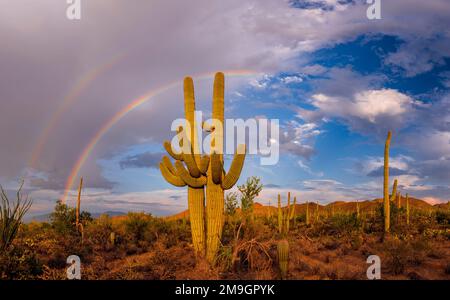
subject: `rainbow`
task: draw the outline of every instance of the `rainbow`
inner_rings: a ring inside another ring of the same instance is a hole
[[[35,145],[32,151],[28,164],[29,168],[35,168],[38,160],[49,138],[51,133],[58,123],[62,116],[70,106],[82,93],[95,79],[108,70],[124,57],[124,55],[116,55],[104,63],[91,69],[81,77],[65,97],[64,97],[62,102],[46,124]]]
[[[74,185],[77,175],[92,151],[100,140],[109,130],[127,114],[148,101],[152,98],[169,90],[179,85],[181,80],[177,80],[147,92],[141,96],[133,100],[127,105],[119,111],[100,128],[94,135],[90,141],[83,150],[73,167],[67,179],[65,186],[64,194],[61,200],[65,204],[68,197],[68,195]],[[261,73],[249,70],[229,70],[224,72],[226,76],[236,77],[243,76],[253,76],[260,75]],[[215,72],[210,72],[192,76],[194,78],[198,80],[208,79],[214,76]]]

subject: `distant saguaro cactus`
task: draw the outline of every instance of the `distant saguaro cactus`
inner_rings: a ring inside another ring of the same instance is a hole
[[[278,230],[281,235],[283,232],[283,213],[281,207],[281,196],[282,195],[278,194],[278,207],[277,211],[278,223]]]
[[[81,193],[83,182],[83,177],[81,177],[80,180],[80,182],[78,190],[78,195],[76,209],[76,227],[79,232],[81,235],[81,241],[83,244],[84,234],[84,229],[83,225],[80,220],[80,211],[81,197]]]
[[[317,201],[316,203],[315,218],[315,219],[316,224],[319,220],[319,205]]]
[[[393,185],[392,194],[391,192],[390,201],[393,202],[394,202],[397,196],[397,191],[398,181],[399,180],[395,179]]]
[[[306,212],[305,221],[306,225],[310,225],[310,221],[309,208],[309,202],[306,202]]]
[[[277,248],[278,258],[281,276],[284,280],[287,276],[288,269],[289,247],[289,243],[287,237],[289,230],[289,225],[290,221],[294,216],[294,212],[295,208],[296,198],[294,198],[294,205],[291,206],[290,199],[290,193],[289,191],[287,205],[284,212],[281,203],[281,197],[278,193],[278,229],[282,239],[278,241]]]
[[[296,222],[296,214],[295,216],[296,210],[296,201],[297,203],[296,197],[294,197],[293,206],[291,212],[290,219],[294,220],[293,221],[293,224],[295,228]]]
[[[360,208],[359,203],[360,202],[356,201],[356,214],[358,221],[360,218]]]
[[[296,197],[294,197],[294,203],[295,204],[291,205],[290,198],[290,192],[288,192],[288,196],[287,205],[284,212],[281,203],[281,196],[282,195],[278,194],[278,230],[280,234],[284,237],[288,234],[290,227],[289,222],[294,218],[296,199]]]
[[[112,246],[115,246],[116,237],[115,232],[111,232],[110,235],[110,242]]]
[[[385,233],[389,233],[390,231],[390,209],[389,186],[389,150],[391,139],[391,135],[392,137],[391,131],[389,131],[387,137],[385,144],[384,157],[384,183],[383,187],[384,193],[384,229]],[[396,185],[394,182],[394,187],[396,187]]]
[[[203,128],[207,127],[211,134],[211,141],[210,154],[201,156],[198,144],[195,117],[195,108],[194,87],[192,78],[186,77],[184,82],[185,111],[187,124],[185,128],[179,128],[180,146],[182,151],[178,154],[173,150],[170,142],[164,142],[164,146],[167,151],[175,160],[175,168],[169,158],[165,156],[160,164],[160,169],[163,176],[170,184],[180,187],[188,185],[188,206],[190,214],[192,236],[195,252],[202,257],[206,252],[206,259],[213,264],[219,247],[222,233],[224,214],[224,191],[233,187],[239,178],[244,163],[246,150],[245,144],[239,145],[230,167],[229,172],[225,173],[223,166],[223,136],[224,114],[224,74],[219,72],[215,74],[213,94],[212,115],[213,124],[206,125],[202,123]],[[205,205],[205,187],[206,189],[206,208]]]
[[[406,222],[408,226],[410,223],[410,212],[409,197],[408,193],[406,193]]]

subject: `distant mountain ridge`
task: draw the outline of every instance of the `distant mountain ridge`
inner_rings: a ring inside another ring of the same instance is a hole
[[[314,202],[309,202],[309,212],[314,213],[316,209],[316,206],[320,213],[324,211],[330,212],[334,209],[334,212],[352,212],[356,211],[356,203],[359,203],[360,212],[367,212],[378,207],[376,206],[384,200],[380,198],[371,200],[351,201],[337,201],[324,205],[318,204]],[[425,201],[417,198],[409,197],[409,204],[411,209],[431,210],[441,208],[441,209],[450,208],[450,202],[432,205]],[[270,205],[264,205],[255,201],[254,208],[254,214],[257,216],[266,215],[270,213],[276,214],[278,207]],[[189,209],[165,218],[169,220],[175,220],[189,217]],[[295,209],[295,214],[304,214],[306,211],[306,203],[302,203],[300,204],[296,204]],[[402,208],[406,206],[406,198],[402,196],[400,200]],[[282,204],[283,207],[287,206],[286,199]],[[240,213],[240,207],[236,210]],[[396,200],[394,204],[397,204]]]
[[[35,221],[36,222],[49,222],[51,213],[47,213],[47,214],[36,215],[32,216],[25,216],[24,218],[24,222],[27,223]],[[106,214],[110,216],[111,217],[122,216],[127,214],[127,213],[116,211],[105,211],[107,212],[95,213],[91,213],[92,218],[97,218],[104,214]]]

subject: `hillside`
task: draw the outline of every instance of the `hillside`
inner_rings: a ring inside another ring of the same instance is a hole
[[[357,201],[336,201],[325,205],[318,204],[311,202],[308,204],[310,213],[314,213],[318,207],[319,213],[332,213],[333,211],[336,213],[348,213],[356,211]],[[428,210],[443,209],[449,207],[450,203],[444,203],[432,205],[423,200],[412,197],[409,197],[410,209],[424,210],[424,211]],[[262,216],[277,213],[277,206],[272,206],[264,205],[258,202],[255,202],[254,207],[254,212],[255,216]],[[377,205],[382,202],[382,199],[378,198],[371,200],[366,200],[358,201],[361,212],[370,212],[376,209]],[[175,220],[189,217],[189,211],[187,210],[182,211],[182,212],[166,217],[167,220]],[[295,204],[295,214],[305,214],[307,203]],[[400,203],[403,208],[406,204],[406,198],[402,196],[400,200]],[[240,213],[240,208],[238,208],[236,213]]]

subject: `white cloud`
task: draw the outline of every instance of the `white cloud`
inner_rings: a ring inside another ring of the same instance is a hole
[[[316,94],[312,95],[312,104],[323,113],[331,117],[341,117],[345,119],[352,118],[357,118],[367,120],[372,123],[376,123],[381,118],[389,117],[390,118],[400,117],[409,112],[412,108],[413,100],[408,96],[392,89],[383,89],[379,90],[368,90],[359,92],[353,95],[353,97],[349,99],[322,94]]]
[[[303,82],[303,80],[300,76],[296,76],[292,75],[294,76],[287,76],[282,78],[281,81],[286,84],[295,83],[299,83]]]
[[[303,185],[308,188],[319,188],[327,190],[334,188],[337,186],[342,185],[342,183],[338,181],[329,179],[322,179],[320,180],[307,180],[303,181]]]
[[[313,143],[313,138],[322,133],[322,132],[315,123],[304,123],[302,124],[294,120],[290,120],[286,125],[281,128],[280,137],[280,149],[289,153],[296,155],[301,156],[308,159],[314,152]]]
[[[402,155],[392,156],[389,159],[389,167],[404,171],[410,171],[410,165],[414,160],[413,158],[408,156]],[[360,171],[364,174],[368,174],[371,172],[375,171],[384,166],[384,157],[369,157],[362,162],[361,163],[362,167]]]
[[[300,160],[298,160],[297,163],[301,169],[308,173],[309,174],[315,176],[320,177],[324,176],[324,173],[319,171],[320,172],[314,172],[310,167]]]

